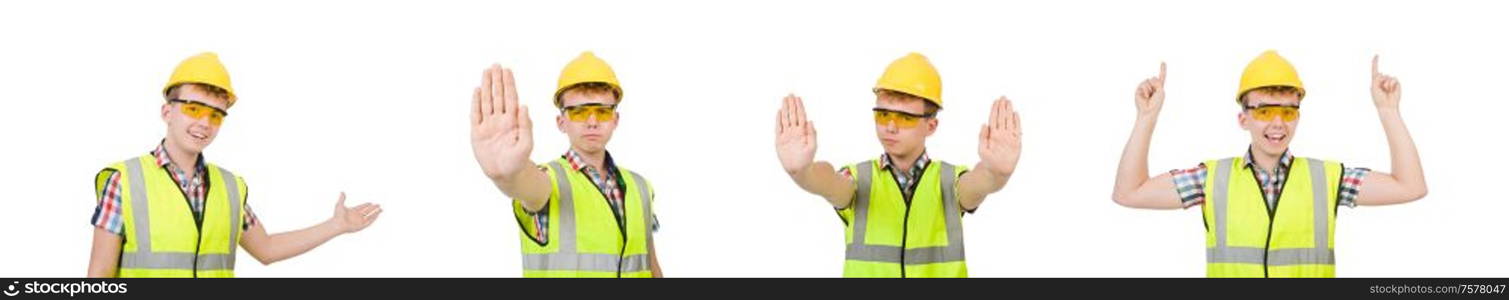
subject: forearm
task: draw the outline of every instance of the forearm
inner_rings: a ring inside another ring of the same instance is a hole
[[[1379,108],[1379,115],[1389,146],[1391,161],[1391,168],[1390,172],[1392,177],[1414,195],[1423,196],[1426,192],[1426,186],[1423,171],[1417,149],[1407,129],[1397,108]]]
[[[550,182],[547,174],[537,168],[527,167],[509,176],[492,179],[496,187],[508,197],[520,201],[526,210],[533,212],[538,211],[546,205],[551,191]]]
[[[804,190],[810,193],[822,196],[835,207],[847,207],[854,193],[851,183],[838,174],[831,164],[819,161],[811,164],[802,170],[790,175],[795,182]]]
[[[334,218],[326,221],[310,227],[293,231],[275,234],[268,236],[267,243],[252,253],[263,265],[269,264],[300,255],[344,233]]]
[[[957,184],[957,188],[959,203],[962,208],[966,210],[973,210],[983,203],[984,199],[990,194],[994,193],[1002,189],[1009,180],[1010,175],[1002,176],[992,173],[982,161],[976,165],[973,171],[965,173],[959,180]]]
[[[122,239],[120,236],[100,228],[94,228],[93,246],[91,252],[87,273],[87,277],[96,278],[103,278],[116,277],[118,264],[121,253],[121,243]]]
[[[649,251],[650,268],[653,278],[663,278],[663,274],[660,267],[655,249],[653,242],[648,245],[649,247]]]
[[[1138,116],[1133,131],[1125,146],[1118,166],[1115,184],[1113,192],[1113,199],[1118,203],[1125,205],[1136,192],[1149,178],[1147,159],[1151,139],[1156,123],[1156,115],[1150,116]]]

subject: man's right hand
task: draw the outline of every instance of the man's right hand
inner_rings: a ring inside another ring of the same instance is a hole
[[[1165,95],[1164,85],[1166,73],[1166,63],[1160,63],[1160,71],[1157,77],[1153,77],[1145,80],[1138,86],[1135,96],[1139,117],[1149,117],[1156,116],[1159,112],[1164,101]]]
[[[532,123],[529,117],[527,107],[519,104],[517,93],[511,71],[495,64],[485,71],[481,85],[475,89],[471,117],[471,141],[475,158],[487,176],[496,181],[513,175],[525,168],[532,168],[533,164],[528,157],[533,147],[532,132]]]
[[[776,150],[783,167],[787,173],[793,175],[813,164],[816,147],[816,135],[815,130],[811,122],[807,120],[802,99],[793,95],[788,95],[783,100],[782,108],[778,112],[776,131]]]

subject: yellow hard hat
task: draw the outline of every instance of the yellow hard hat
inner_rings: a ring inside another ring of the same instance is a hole
[[[942,90],[941,78],[938,72],[926,57],[918,53],[913,52],[895,60],[886,68],[873,90],[878,91],[882,89],[905,93],[925,99],[942,108],[941,94]]]
[[[1239,89],[1236,96],[1236,100],[1239,104],[1243,104],[1242,97],[1251,90],[1264,87],[1281,86],[1293,87],[1298,90],[1300,99],[1304,99],[1305,91],[1296,69],[1291,63],[1279,55],[1273,50],[1268,50],[1259,55],[1248,64],[1242,74]]]
[[[564,67],[558,79],[558,86],[555,92],[554,102],[557,107],[561,106],[561,98],[563,90],[578,84],[595,82],[606,83],[612,87],[621,101],[623,92],[618,80],[612,68],[603,60],[597,57],[591,51],[584,51]]]
[[[182,61],[174,70],[163,90],[164,95],[172,88],[181,84],[190,83],[195,83],[213,86],[226,90],[228,94],[227,109],[236,102],[236,94],[231,84],[230,77],[226,68],[220,61],[214,52],[205,52],[190,57]]]

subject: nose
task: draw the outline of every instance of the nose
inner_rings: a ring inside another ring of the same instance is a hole
[[[1281,117],[1276,117],[1269,120],[1265,120],[1266,124],[1267,124],[1266,128],[1279,129],[1283,129],[1287,128],[1289,124],[1283,121]]]
[[[591,114],[588,118],[584,123],[590,128],[594,128],[600,125],[601,121],[599,120],[598,119],[596,114]]]
[[[191,125],[196,126],[200,126],[208,128],[216,127],[210,123],[210,116],[206,115],[206,116],[198,118],[192,118]]]

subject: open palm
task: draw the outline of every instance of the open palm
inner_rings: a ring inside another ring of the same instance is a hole
[[[988,122],[981,127],[979,146],[979,154],[984,166],[991,172],[998,176],[1008,177],[1013,173],[1019,159],[1021,150],[1021,129],[1018,115],[1009,99],[1002,97],[994,102]]]
[[[789,95],[783,99],[782,107],[778,112],[776,131],[776,147],[778,156],[784,169],[790,174],[794,174],[810,165],[814,159],[816,144],[816,134],[812,124],[806,117],[805,109],[801,99],[793,95]]]
[[[485,174],[491,178],[499,178],[513,174],[530,165],[528,158],[533,146],[532,131],[532,122],[529,117],[527,107],[520,105],[518,99],[511,70],[502,68],[498,65],[494,65],[484,72],[482,85],[474,90],[471,123],[471,142],[475,157]]]
[[[366,228],[372,224],[382,212],[381,208],[378,204],[367,203],[352,207],[345,206],[344,202],[346,198],[344,192],[342,192],[335,206],[333,218],[340,227],[343,233],[357,232]]]

